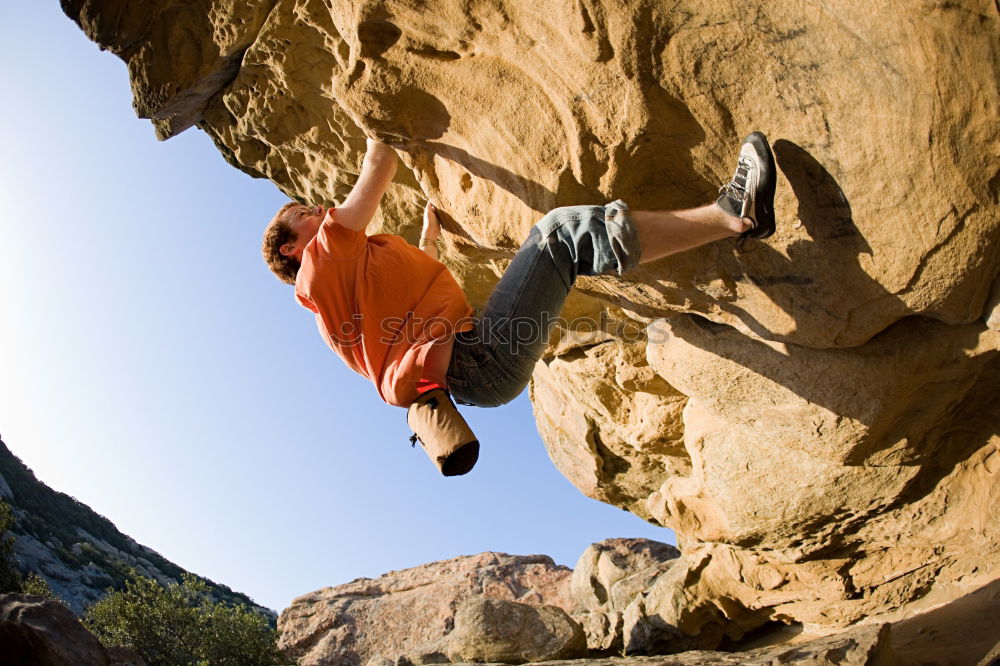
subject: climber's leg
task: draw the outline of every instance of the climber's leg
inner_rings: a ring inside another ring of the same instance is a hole
[[[638,232],[642,250],[639,263],[645,263],[656,260],[668,255],[680,252],[728,237],[738,236],[752,228],[749,220],[728,214],[715,203],[699,208],[681,211],[632,211],[632,220]]]
[[[456,401],[483,406],[496,406],[513,400],[529,381],[535,365],[547,345],[549,329],[555,323],[577,275],[622,274],[637,265],[730,236],[766,238],[775,231],[773,204],[776,176],[773,156],[764,135],[754,132],[742,144],[735,173],[715,203],[696,209],[672,212],[630,212],[623,202],[617,201],[605,206],[578,206],[555,209],[536,224],[491,295],[474,331],[457,335],[447,379]]]
[[[645,263],[730,236],[760,239],[768,237],[775,232],[775,219],[773,205],[776,181],[776,170],[772,152],[765,136],[759,132],[752,132],[742,144],[733,178],[721,188],[719,197],[715,203],[690,210],[671,212],[632,212],[632,219],[639,232],[642,248],[640,263]]]
[[[496,406],[513,400],[528,383],[535,365],[547,345],[550,328],[555,324],[571,287],[578,275],[597,275],[603,273],[623,273],[636,265],[640,254],[638,234],[631,222],[627,206],[620,200],[604,206],[577,206],[554,209],[534,226],[488,300],[474,331],[457,335],[448,376],[449,388],[457,401],[482,406]]]

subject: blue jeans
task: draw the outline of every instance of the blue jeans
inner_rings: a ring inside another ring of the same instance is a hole
[[[447,376],[448,389],[457,403],[485,407],[498,406],[510,402],[522,392],[547,344],[550,327],[558,316],[577,275],[591,276],[615,272],[620,276],[638,263],[640,252],[638,233],[632,223],[627,205],[619,200],[603,206],[577,206],[558,208],[545,215],[533,228],[495,288],[482,311],[477,310],[474,330],[456,334]]]

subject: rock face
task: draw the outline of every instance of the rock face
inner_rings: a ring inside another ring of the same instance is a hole
[[[687,477],[669,479],[647,502],[648,511],[662,522],[676,526],[682,538],[684,576],[646,599],[646,609],[692,634],[715,622],[749,628],[759,620],[755,607],[805,623],[838,626],[890,611],[922,598],[924,607],[968,592],[997,577],[998,486],[997,427],[1000,422],[997,376],[1000,336],[978,325],[954,326],[923,320],[901,322],[857,350],[817,350],[749,339],[727,328],[685,316],[650,328],[649,364],[690,398],[685,410],[685,441],[694,469]],[[700,594],[714,598],[709,604],[694,601]]]
[[[461,604],[472,597],[512,602],[520,605],[570,607],[569,589],[571,569],[556,565],[546,556],[513,556],[496,553],[482,553],[386,574],[377,579],[361,579],[296,598],[278,619],[279,645],[284,654],[303,665],[332,663],[354,665],[378,662],[440,663],[448,660],[445,654],[463,655],[478,654],[485,642],[472,636],[476,628],[466,623],[463,629],[455,616]],[[557,650],[537,656],[560,641],[551,639],[535,651],[525,645],[521,661],[560,657],[578,646],[568,634],[569,618],[556,619],[551,611],[509,610],[509,614],[535,628],[539,626],[563,627],[551,633],[564,639]],[[467,638],[460,645],[443,641],[455,630]]]
[[[709,646],[774,621],[830,628],[922,609],[959,597],[997,578],[1000,338],[995,291],[1000,267],[1000,13],[990,0],[809,3],[708,3],[691,0],[439,0],[215,2],[203,9],[177,0],[63,0],[63,7],[93,39],[128,62],[136,109],[166,138],[196,123],[236,168],[271,179],[296,199],[332,205],[351,188],[366,134],[396,141],[405,165],[387,199],[376,229],[417,238],[421,201],[431,197],[445,212],[446,261],[478,306],[533,222],[552,206],[622,198],[634,208],[681,208],[707,202],[731,173],[739,139],[755,128],[770,136],[779,165],[777,234],[740,252],[726,241],[644,265],[625,276],[581,279],[531,389],[538,425],[554,463],[584,493],[676,530],[683,555],[650,588],[635,624],[650,642],[676,630]]]

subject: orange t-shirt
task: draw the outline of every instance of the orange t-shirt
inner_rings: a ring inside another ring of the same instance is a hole
[[[316,314],[317,325],[323,338],[350,368],[373,381],[381,398],[389,404],[407,407],[418,397],[417,384],[422,378],[425,358],[435,344],[459,331],[471,330],[473,310],[460,287],[446,266],[394,234],[367,235],[362,231],[354,231],[336,222],[331,208],[314,239],[305,246],[295,285],[295,295],[299,303]]]

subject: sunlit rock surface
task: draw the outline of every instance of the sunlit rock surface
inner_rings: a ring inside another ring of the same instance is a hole
[[[515,602],[519,605],[569,607],[570,570],[543,556],[513,556],[500,553],[482,553],[390,572],[376,579],[360,579],[300,596],[278,617],[279,645],[285,655],[304,665],[333,663],[356,666],[404,661],[415,664],[448,661],[446,656],[514,654],[509,644],[489,650],[488,641],[456,616],[470,598]],[[551,648],[559,640],[543,640],[534,650],[523,648],[523,652],[551,658],[565,657],[565,651]],[[537,621],[538,626],[568,623]]]
[[[446,261],[478,306],[532,224],[552,206],[623,199],[636,209],[690,207],[710,200],[731,172],[740,139],[753,129],[769,135],[779,164],[778,233],[741,251],[726,241],[643,266],[625,276],[581,279],[564,315],[569,322],[538,367],[531,391],[540,431],[555,464],[584,493],[676,530],[683,555],[647,594],[642,617],[712,642],[735,639],[767,621],[832,628],[876,617],[890,617],[959,597],[997,578],[1000,345],[996,283],[1000,263],[999,12],[990,1],[724,3],[604,0],[445,0],[212,2],[198,7],[178,1],[64,0],[62,5],[93,39],[128,62],[137,109],[166,138],[194,124],[211,135],[228,161],[249,173],[269,178],[296,199],[332,205],[348,191],[358,170],[366,134],[398,142],[404,165],[386,201],[377,229],[417,238],[421,202],[431,197],[445,212]],[[255,234],[272,211],[262,211],[246,231]]]
[[[626,631],[624,617],[638,617],[638,605],[643,604],[643,597],[659,576],[664,575],[678,560],[680,553],[670,545],[644,539],[612,538],[590,545],[579,559],[571,580],[571,594],[574,605],[574,618],[580,622],[586,634],[588,646],[594,654],[620,655],[628,648],[631,653],[640,652],[636,643],[640,638],[633,621]],[[641,651],[649,652],[644,644]]]

